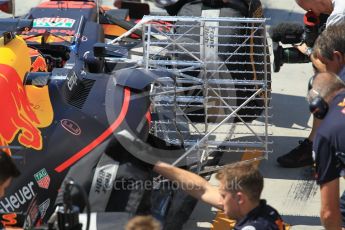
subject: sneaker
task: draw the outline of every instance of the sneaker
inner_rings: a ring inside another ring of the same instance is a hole
[[[295,168],[314,165],[313,164],[312,151],[312,142],[308,139],[306,139],[302,141],[299,141],[299,145],[286,154],[277,158],[277,162],[283,167],[290,168]]]

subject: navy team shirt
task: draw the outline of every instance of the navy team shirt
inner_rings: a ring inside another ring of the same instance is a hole
[[[343,92],[338,93],[330,104],[328,113],[327,114],[321,125],[318,129],[315,137],[313,143],[313,157],[315,161],[316,167],[316,179],[318,184],[321,185],[343,176],[345,176],[345,106],[345,91],[341,91]]]
[[[260,200],[260,202],[259,206],[250,211],[246,216],[235,225],[234,230],[283,230],[284,228],[284,224],[282,219],[278,212],[273,208],[271,206],[267,205],[265,200]]]

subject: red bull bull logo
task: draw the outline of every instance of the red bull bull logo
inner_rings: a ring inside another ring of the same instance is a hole
[[[26,147],[38,150],[42,149],[42,138],[40,130],[37,128],[40,124],[39,120],[31,107],[28,99],[21,79],[16,70],[10,66],[4,64],[0,64],[0,90],[1,94],[0,101],[1,114],[0,125],[0,146],[6,146],[12,143],[15,138],[17,137],[20,144]],[[5,149],[6,152],[10,153],[10,149]]]
[[[31,66],[30,71],[33,72],[46,72],[47,70],[47,64],[44,57],[43,56],[38,50],[30,49],[29,56],[30,54],[31,62]]]

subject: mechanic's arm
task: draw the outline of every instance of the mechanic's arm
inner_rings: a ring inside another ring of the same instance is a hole
[[[325,228],[327,230],[337,230],[341,229],[341,216],[339,204],[339,178],[337,178],[320,186],[321,198],[321,207],[320,216],[322,224]]]
[[[216,186],[212,186],[210,183],[200,176],[196,174],[180,168],[161,162],[157,162],[154,167],[153,170],[166,178],[179,184],[180,188],[192,196],[219,209],[224,209],[220,202],[220,194],[218,189]]]
[[[302,53],[310,57],[312,50],[312,48],[307,46],[306,43],[303,43],[299,45],[295,45],[296,48]]]

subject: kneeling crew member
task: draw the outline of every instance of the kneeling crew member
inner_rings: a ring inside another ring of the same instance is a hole
[[[226,166],[217,174],[217,178],[220,182],[220,188],[213,186],[207,181],[198,175],[162,162],[157,162],[154,167],[154,171],[173,181],[178,183],[180,188],[192,196],[217,208],[222,209],[229,218],[237,220],[234,230],[246,229],[267,230],[284,230],[284,225],[280,215],[274,208],[266,204],[266,200],[260,200],[260,196],[263,188],[263,177],[256,167],[251,164],[245,163],[238,163]]]

